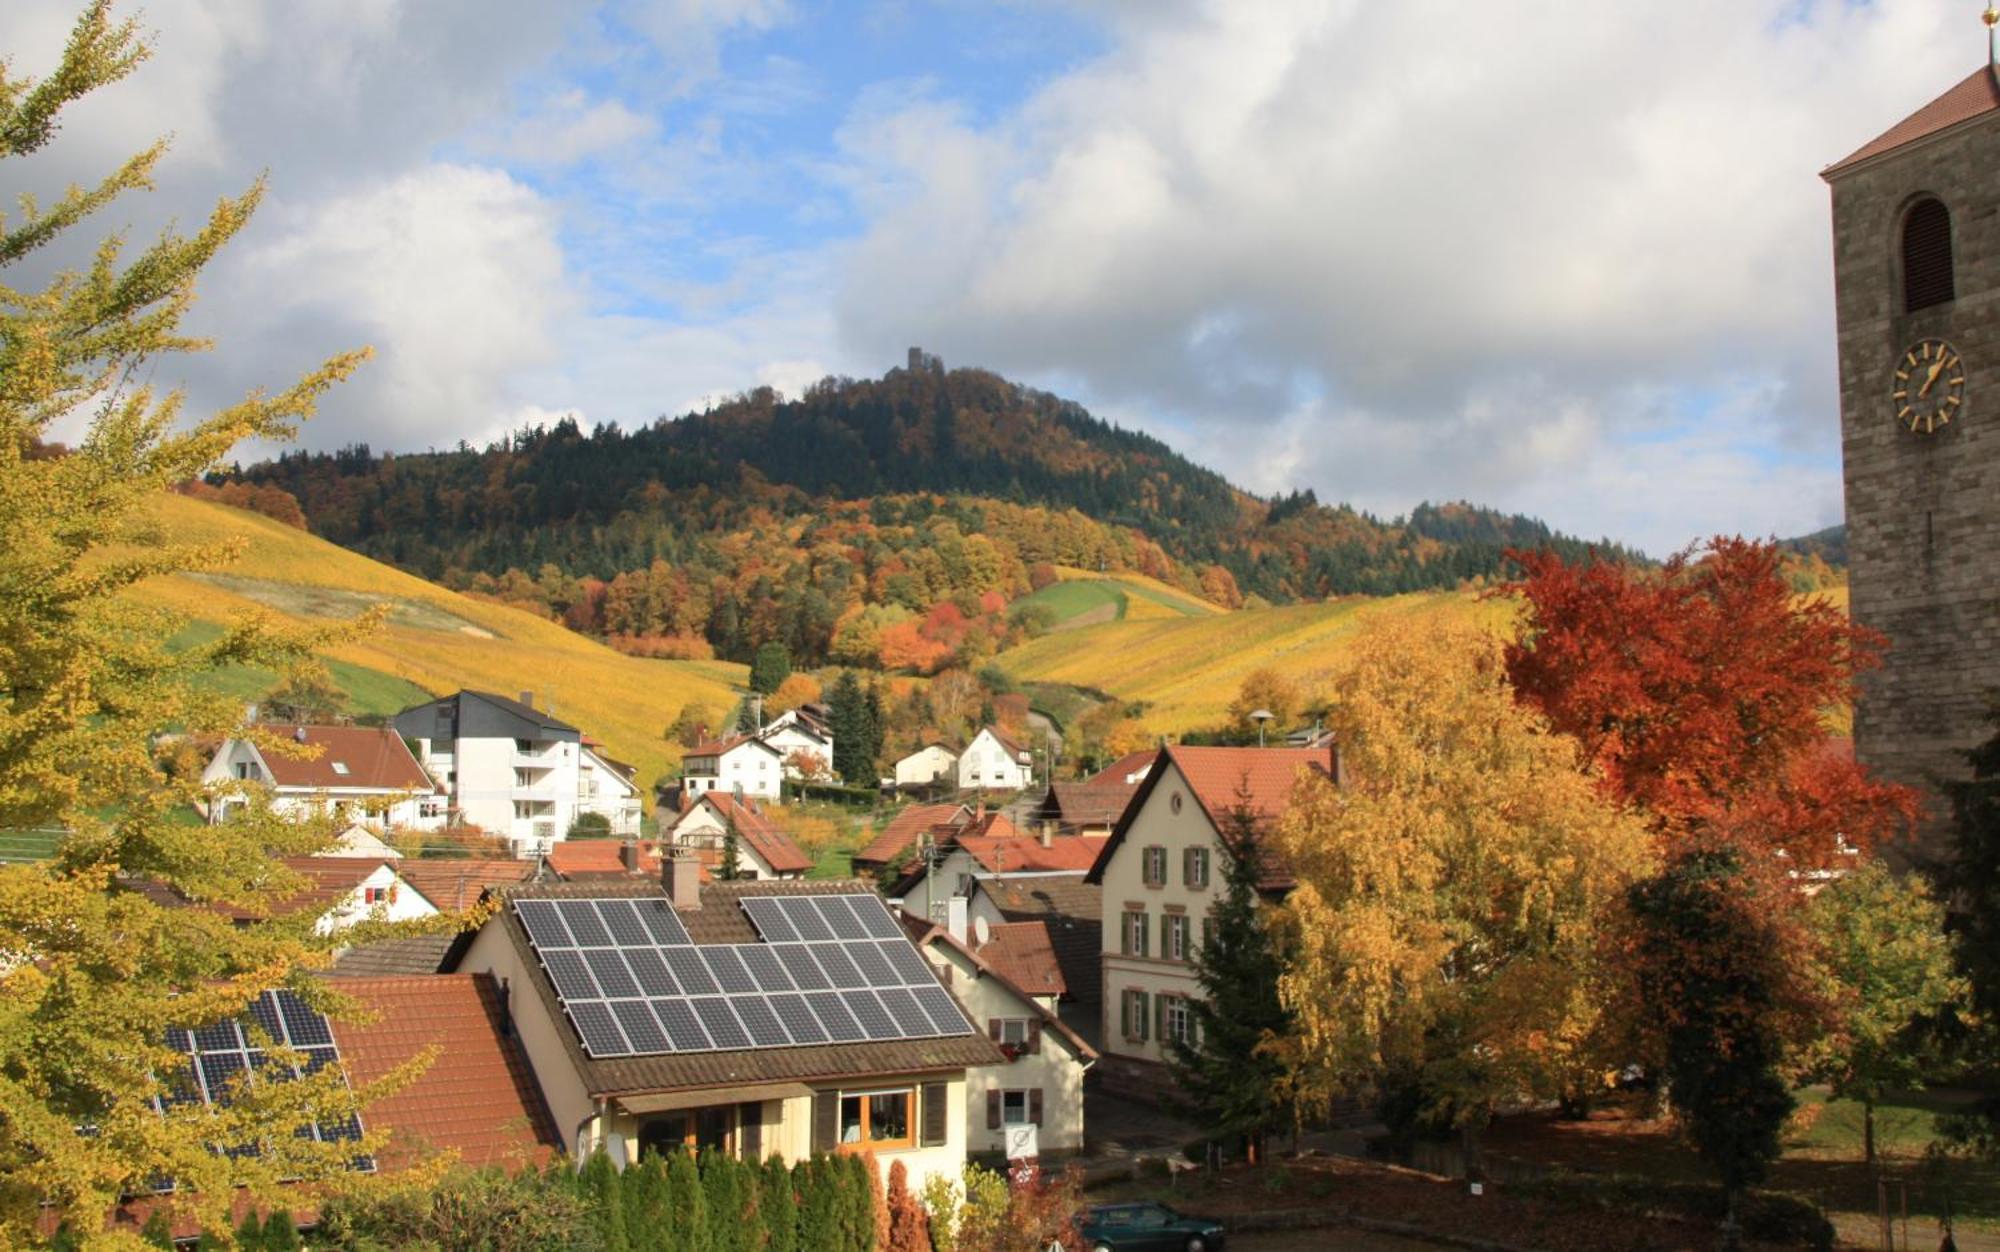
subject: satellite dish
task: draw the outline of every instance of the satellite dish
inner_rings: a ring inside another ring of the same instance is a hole
[[[990,924],[984,916],[980,916],[973,919],[973,933],[978,946],[982,947],[990,943]]]

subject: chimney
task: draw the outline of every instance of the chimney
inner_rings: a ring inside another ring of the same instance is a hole
[[[622,866],[627,873],[638,873],[641,869],[641,861],[640,846],[636,839],[626,839],[621,842],[620,849],[620,858]]]
[[[1345,787],[1344,759],[1339,741],[1335,740],[1329,748],[1332,777],[1336,787]]]
[[[677,912],[697,910],[701,907],[699,895],[699,862],[690,852],[675,848],[671,853],[663,856],[663,883],[667,890],[671,907]]]
[[[962,943],[966,942],[967,928],[967,900],[959,895],[948,898],[946,914],[946,928],[952,937]]]
[[[294,731],[294,738],[297,743],[304,744],[307,742],[307,731],[305,725],[297,725]]]
[[[531,691],[521,691],[519,697],[519,702],[532,708],[534,704],[534,693]]]
[[[1052,847],[1054,827],[1054,822],[1044,820],[1040,825],[1040,843],[1043,848],[1047,849]]]

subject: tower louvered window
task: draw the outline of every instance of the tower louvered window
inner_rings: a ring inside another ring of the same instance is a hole
[[[1952,301],[1955,297],[1951,221],[1948,209],[1937,199],[1924,199],[1914,204],[1906,217],[1903,230],[1902,251],[1906,312],[1913,312]]]

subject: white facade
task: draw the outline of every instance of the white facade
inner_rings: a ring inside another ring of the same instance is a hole
[[[805,774],[790,763],[795,752],[817,757],[823,767],[822,777],[832,778],[833,745],[831,733],[822,733],[811,723],[800,717],[795,709],[775,719],[761,730],[756,737],[776,752],[787,777],[797,780],[804,778]]]
[[[369,786],[292,786],[277,784],[270,766],[254,744],[244,739],[227,739],[204,770],[201,781],[212,790],[207,818],[210,824],[218,824],[248,805],[246,786],[256,786],[270,791],[270,808],[281,816],[298,819],[332,816],[344,822],[367,821],[381,827],[435,831],[446,823],[446,806],[443,798],[430,791]]]
[[[956,785],[957,755],[941,744],[931,744],[898,760],[894,767],[894,781],[897,787],[922,787],[942,781]]]
[[[1103,1006],[1102,1048],[1107,1056],[1155,1063],[1167,1059],[1161,1036],[1182,1028],[1186,1002],[1202,995],[1189,961],[1223,887],[1227,852],[1177,765],[1163,759],[1158,767],[1164,771],[1133,818],[1123,841],[1099,866],[1103,891]]]
[[[773,800],[780,798],[784,772],[781,755],[775,748],[759,740],[747,738],[734,743],[715,755],[689,756],[684,773],[684,787],[690,794],[700,795],[715,791]]]
[[[416,920],[437,915],[438,911],[421,893],[402,880],[391,864],[385,862],[329,907],[315,923],[315,931],[321,935],[331,934],[365,921],[399,922]]]
[[[357,823],[343,831],[333,846],[314,855],[327,858],[397,860],[402,859],[402,854],[383,840],[365,825]]]
[[[990,728],[982,728],[959,758],[956,765],[959,789],[967,790],[1017,791],[1025,789],[1032,784],[1032,766],[1027,753],[1019,753],[1003,744]]]
[[[670,840],[676,847],[722,849],[727,836],[728,824],[710,801],[705,798],[684,813],[673,825],[669,833]],[[766,880],[788,877],[798,877],[797,873],[782,874],[769,864],[748,839],[739,833],[737,840],[739,878]]]
[[[634,780],[613,766],[591,746],[584,744],[578,762],[577,813],[596,813],[609,820],[612,836],[624,838],[636,837],[640,833],[643,805],[639,788]]]

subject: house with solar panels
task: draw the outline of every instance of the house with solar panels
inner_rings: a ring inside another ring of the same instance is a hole
[[[794,1161],[818,1152],[872,1152],[884,1170],[900,1159],[917,1187],[931,1174],[957,1179],[967,1152],[967,1071],[1005,1061],[999,1047],[970,1020],[878,896],[859,883],[836,881],[700,882],[693,857],[675,857],[660,880],[634,879],[521,885],[475,937],[457,968],[490,976],[505,988],[510,1017],[567,1149],[578,1160],[601,1148],[621,1167],[645,1152],[687,1145],[760,1159],[773,1153]]]

